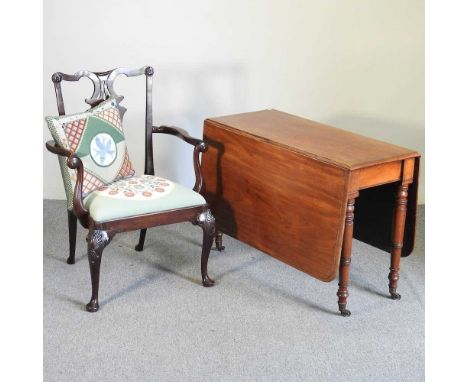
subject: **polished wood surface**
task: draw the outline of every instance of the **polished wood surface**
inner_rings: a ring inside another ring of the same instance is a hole
[[[401,185],[399,185],[396,197],[396,202],[395,215],[393,224],[391,261],[390,272],[388,276],[389,282],[389,291],[393,299],[400,299],[400,295],[396,291],[399,278],[400,261],[401,253],[404,243],[403,244],[404,231],[407,207],[408,199],[408,185],[403,181]]]
[[[250,137],[282,146],[289,150],[296,151],[315,158],[322,162],[331,163],[346,169],[355,169],[371,165],[419,156],[416,151],[411,150],[350,132],[276,110],[261,110],[263,111],[252,112],[214,118],[210,118],[207,122],[228,128],[237,130],[238,134],[248,134]]]
[[[395,195],[397,194],[399,185],[403,182],[408,185],[407,209],[404,229],[403,246],[400,255],[405,257],[412,253],[414,247],[416,227],[418,183],[419,177],[419,157],[408,159],[400,163],[402,167],[400,179],[394,182],[359,189],[359,197],[356,201],[356,207],[354,223],[354,237],[359,240],[389,253],[392,253],[392,243],[391,228],[395,218],[394,214],[395,206]],[[412,177],[408,176],[411,172]]]
[[[348,316],[351,314],[347,308],[347,299],[349,295],[348,288],[349,283],[350,269],[352,250],[353,229],[354,221],[355,199],[348,199],[345,217],[345,226],[341,254],[339,276],[339,286],[337,294],[338,298],[338,304],[340,312],[343,316]]]
[[[214,213],[220,230],[322,281],[330,281],[340,275],[338,296],[340,312],[345,316],[350,314],[347,308],[349,269],[351,258],[351,245],[353,236],[378,247],[392,254],[390,293],[395,296],[400,256],[411,254],[414,243],[419,155],[416,151],[372,139],[274,110],[261,111],[207,119],[204,125],[204,140],[211,146],[203,158],[202,169],[205,185],[202,191]],[[408,219],[398,210],[394,213],[396,203],[401,206],[401,196],[394,198],[401,185],[407,188]]]
[[[256,140],[244,135],[234,134],[229,130],[206,123],[204,138],[210,148],[203,158],[202,167],[205,184],[204,194],[216,218],[218,227],[222,231],[322,280],[329,281],[335,278],[341,248],[342,226],[342,218],[346,207],[347,185],[347,174],[345,170],[327,163],[323,163],[290,150],[262,141]]]

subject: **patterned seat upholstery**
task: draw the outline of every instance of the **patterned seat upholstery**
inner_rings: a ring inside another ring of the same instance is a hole
[[[99,222],[124,218],[145,214],[166,211],[181,208],[191,207],[206,204],[205,199],[198,193],[188,188],[166,179],[157,176],[145,175],[141,175],[119,180],[102,187],[91,193],[84,199],[84,203],[94,221]]]

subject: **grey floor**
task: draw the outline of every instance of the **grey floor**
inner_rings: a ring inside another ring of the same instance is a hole
[[[349,303],[352,316],[346,319],[337,314],[336,294],[337,282],[323,283],[229,237],[225,238],[226,252],[213,251],[209,263],[210,274],[218,283],[212,288],[202,288],[199,272],[201,229],[188,223],[155,228],[148,231],[146,250],[140,254],[133,250],[139,233],[135,232],[117,235],[104,252],[101,270],[100,311],[92,315],[83,309],[90,296],[90,281],[83,228],[78,230],[77,263],[72,266],[65,263],[68,246],[65,205],[64,201],[44,201],[44,381],[239,381],[424,381],[424,208],[420,209],[416,253],[402,260],[399,290],[402,295],[402,301],[392,301],[387,296],[388,254],[354,240]]]

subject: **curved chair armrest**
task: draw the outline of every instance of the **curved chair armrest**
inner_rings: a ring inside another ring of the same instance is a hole
[[[67,166],[72,169],[77,169],[77,180],[75,186],[73,197],[73,209],[74,213],[80,221],[80,222],[86,229],[88,226],[88,221],[87,221],[89,214],[88,210],[84,207],[82,195],[83,178],[84,174],[84,169],[83,164],[81,160],[76,154],[69,150],[61,147],[55,144],[53,140],[46,142],[46,146],[47,150],[55,154],[63,157],[67,157]]]
[[[65,157],[69,157],[70,156],[74,154],[69,150],[59,146],[55,144],[56,143],[52,140],[46,142],[46,147],[48,151],[57,155]]]
[[[167,126],[153,126],[153,128],[152,132],[155,133],[161,133],[166,134],[173,135],[177,137],[194,146],[198,145],[199,144],[204,143],[202,140],[189,136],[189,134],[184,130],[180,128]]]
[[[174,127],[164,126],[153,126],[152,132],[173,135],[194,146],[193,161],[194,165],[194,169],[196,180],[194,185],[193,190],[199,193],[202,188],[203,184],[203,179],[201,171],[200,154],[205,152],[208,150],[208,146],[203,140],[199,139],[189,136],[187,132],[182,129]]]

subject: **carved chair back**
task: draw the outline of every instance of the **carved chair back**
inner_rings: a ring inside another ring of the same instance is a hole
[[[145,130],[146,134],[145,145],[145,174],[150,175],[154,175],[152,136],[153,121],[152,118],[152,80],[154,72],[152,66],[145,66],[139,69],[116,68],[105,72],[94,72],[85,70],[79,71],[72,75],[59,72],[57,72],[52,75],[56,96],[58,111],[59,115],[65,115],[65,109],[61,85],[61,81],[69,81],[74,82],[79,80],[83,77],[86,77],[92,81],[94,88],[93,93],[90,98],[85,99],[86,103],[93,107],[106,100],[111,97],[115,98],[119,105],[120,114],[122,118],[127,109],[120,105],[124,97],[116,93],[114,89],[114,80],[120,75],[124,75],[128,77],[133,77],[142,75],[146,75],[146,93]]]

